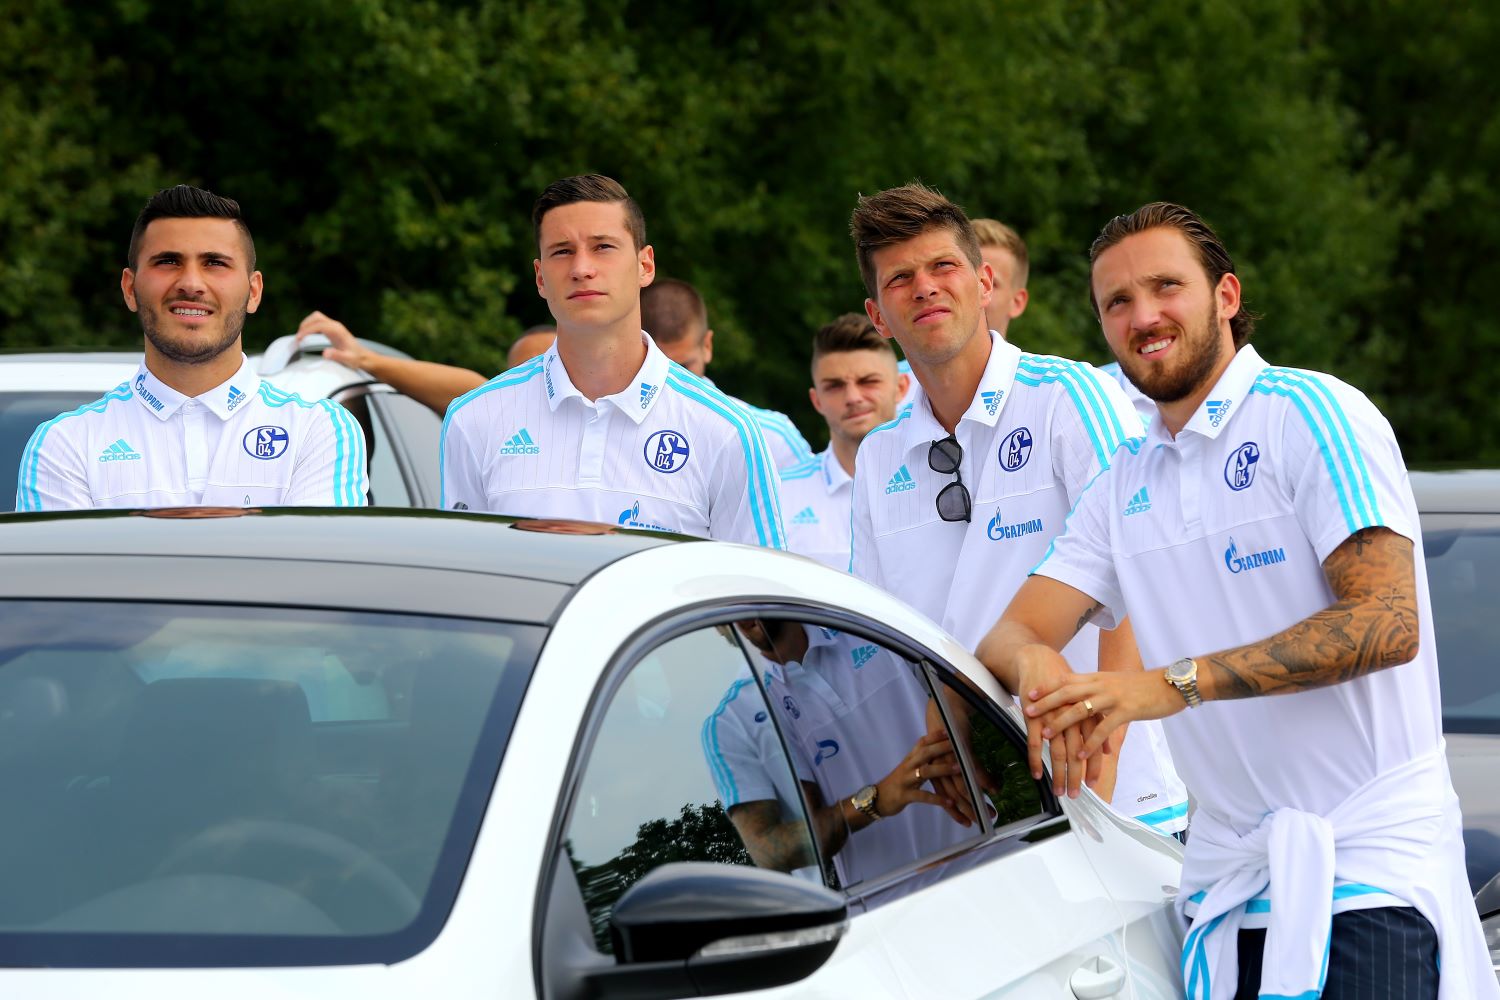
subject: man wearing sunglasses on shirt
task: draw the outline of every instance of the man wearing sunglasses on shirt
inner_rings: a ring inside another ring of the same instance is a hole
[[[1127,438],[1139,437],[1139,421],[1118,385],[1087,364],[1024,352],[987,327],[983,316],[995,283],[970,222],[960,207],[919,183],[860,198],[850,223],[860,269],[867,290],[866,311],[880,333],[900,343],[918,383],[909,408],[865,437],[857,454],[853,498],[851,570],[932,617],[969,648],[974,648],[1058,535],[1075,500]],[[1093,787],[1121,814],[1139,819],[1166,835],[1186,827],[1187,795],[1171,761],[1159,724],[1133,725]],[[1074,671],[1143,669],[1127,624],[1109,632],[1086,625],[1063,652]],[[1064,774],[1053,779],[1061,795]]]

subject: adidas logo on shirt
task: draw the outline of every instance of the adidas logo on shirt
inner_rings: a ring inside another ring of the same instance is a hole
[[[981,394],[981,399],[985,406],[988,415],[993,416],[995,415],[1004,396],[1004,390],[999,391],[986,391]]]
[[[851,653],[853,666],[854,669],[859,669],[867,663],[876,655],[877,649],[874,645],[866,645],[854,649]]]
[[[539,454],[541,449],[533,441],[527,429],[522,428],[508,440],[500,450],[500,454],[526,454],[530,455]]]
[[[1130,500],[1123,512],[1125,517],[1149,511],[1151,507],[1147,489],[1143,486]]]
[[[916,489],[916,484],[905,465],[902,465],[889,481],[885,491],[887,495],[904,492]]]
[[[1206,406],[1211,426],[1218,427],[1226,416],[1233,402],[1230,398],[1223,400],[1208,400]]]
[[[815,525],[820,523],[818,518],[812,507],[808,506],[794,516],[791,523],[798,525]]]
[[[98,458],[98,462],[131,461],[138,461],[142,459],[141,455],[137,452],[122,438],[106,448]]]
[[[645,383],[640,383],[640,407],[643,411],[649,406],[651,401],[657,393],[660,387],[658,386]]]
[[[246,398],[246,394],[234,386],[230,386],[227,401],[227,410],[232,413],[237,407]]]

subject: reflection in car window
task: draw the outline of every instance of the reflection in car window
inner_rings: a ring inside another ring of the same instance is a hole
[[[398,443],[407,466],[406,472],[413,484],[411,504],[418,505],[417,491],[430,487],[432,493],[422,503],[431,507],[437,503],[436,486],[440,477],[439,471],[441,419],[429,408],[404,395],[393,392],[377,392],[370,395],[369,404],[376,414],[383,433]]]
[[[57,391],[53,392],[34,392],[0,393],[0,512],[14,511],[18,472],[22,454],[33,433],[40,424],[98,398],[102,393]]]
[[[171,965],[188,953],[198,965],[275,965],[397,961],[423,948],[447,916],[508,730],[542,637],[538,627],[383,614],[135,603],[6,601],[0,612],[0,800],[6,807],[0,854],[27,862],[0,867],[0,964]],[[317,948],[297,948],[298,938],[317,939]]]
[[[937,737],[928,740],[928,690],[917,665],[879,644],[859,636],[796,621],[759,619],[735,624],[755,654],[766,679],[766,693],[782,726],[799,776],[818,814],[872,785],[876,790],[875,810],[881,818],[873,822],[844,806],[833,813],[844,825],[833,837],[822,831],[819,843],[832,858],[840,883],[848,888],[900,871],[976,837],[980,828],[960,822],[964,814],[974,815],[970,799],[946,808],[934,802],[942,797],[933,776],[954,775],[963,789],[962,777],[940,720],[936,720]]]
[[[1494,668],[1495,649],[1500,648],[1500,620],[1495,611],[1500,589],[1500,517],[1489,515],[1424,515],[1424,550],[1440,671],[1443,729],[1452,733],[1500,733],[1500,671]]]
[[[599,948],[612,953],[608,919],[616,899],[656,866],[677,861],[707,861],[743,865],[758,863],[817,877],[813,849],[799,797],[764,698],[739,647],[725,626],[692,632],[663,644],[634,666],[612,698],[589,755],[570,817],[565,847],[582,891]],[[730,816],[750,804],[768,804],[776,819],[774,844],[748,851]]]

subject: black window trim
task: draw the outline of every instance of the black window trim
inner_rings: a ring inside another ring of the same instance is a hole
[[[613,698],[634,666],[657,647],[692,632],[750,617],[787,618],[852,632],[880,643],[922,667],[924,683],[931,684],[930,670],[958,673],[944,658],[885,624],[834,605],[813,601],[791,601],[782,596],[744,596],[730,600],[720,599],[682,606],[644,623],[622,643],[601,672],[569,752],[563,788],[548,829],[547,844],[536,879],[532,926],[533,981],[538,996],[550,995],[545,978],[549,946],[546,937],[548,911],[553,900],[562,847],[579,792],[586,763]],[[1069,830],[1070,825],[1047,781],[1037,782],[1045,811],[1032,822],[1011,823],[997,831],[985,824],[988,831],[944,853],[920,859],[884,877],[843,890],[853,913],[864,911],[864,898],[886,890],[920,872],[972,852],[1010,842],[1004,854]],[[994,724],[1012,730],[1016,724],[993,706],[974,702],[974,695],[960,682],[961,693]],[[973,796],[978,800],[971,762],[966,762],[965,775]],[[950,723],[943,706],[944,722]]]

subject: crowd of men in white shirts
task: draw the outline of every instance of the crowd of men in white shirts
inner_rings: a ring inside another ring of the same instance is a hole
[[[1076,796],[1085,782],[1122,814],[1187,842],[1180,910],[1188,924],[1183,977],[1192,996],[1500,997],[1465,880],[1459,816],[1442,749],[1435,647],[1416,512],[1392,428],[1361,392],[1328,375],[1266,364],[1248,343],[1254,323],[1220,237],[1186,207],[1156,202],[1108,222],[1091,249],[1090,301],[1117,364],[1111,372],[1011,345],[1006,328],[1026,308],[1028,259],[1019,236],[916,183],[858,198],[850,229],[867,300],[812,337],[810,403],[828,425],[830,445],[815,456],[790,419],[727,395],[706,376],[714,340],[702,298],[687,283],[659,278],[641,210],[614,179],[585,174],[551,183],[533,207],[535,285],[557,325],[532,332],[500,376],[369,353],[340,322],[315,311],[298,332],[329,337],[328,355],[390,383],[442,413],[441,503],[444,509],[586,520],[794,550],[874,583],[927,614],[975,652],[1024,707],[1033,776],[1049,757],[1056,793]],[[235,202],[181,186],[154,195],[134,226],[120,289],[144,328],[144,361],[134,376],[98,401],[41,424],[21,458],[17,511],[194,505],[362,505],[367,492],[364,437],[336,403],[308,403],[258,378],[242,354],[242,326],[263,295],[252,236]],[[850,657],[839,634],[755,619],[737,627],[767,659],[764,684],[785,686],[805,708],[786,730],[807,735],[878,721],[878,739],[831,771],[794,768],[816,809],[820,845],[849,880],[882,841],[941,847],[965,824],[950,737],[927,724],[928,699],[901,661]],[[812,863],[775,836],[793,790],[768,777],[764,732],[736,717],[731,690],[713,719],[721,799],[755,862],[792,871]]]

